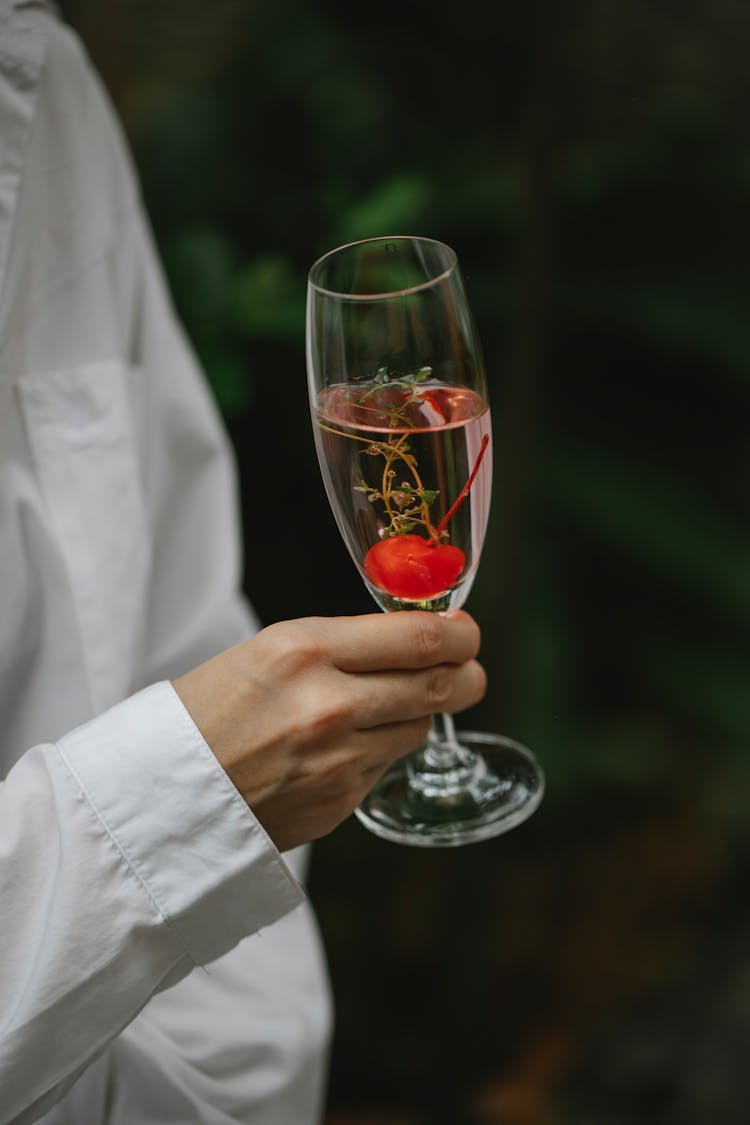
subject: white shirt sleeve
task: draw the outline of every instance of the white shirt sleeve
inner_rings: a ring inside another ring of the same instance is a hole
[[[203,741],[170,684],[150,687],[65,736],[57,745],[38,746],[24,755],[0,787],[0,892],[3,938],[0,948],[1,1035],[0,1040],[0,1122],[34,1121],[158,992],[233,947],[243,937],[268,925],[302,901],[300,888]]]

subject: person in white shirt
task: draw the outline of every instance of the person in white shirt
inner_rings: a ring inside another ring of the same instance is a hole
[[[40,1120],[57,1125],[311,1125],[322,1117],[331,1005],[313,914],[301,887],[307,843],[336,827],[390,762],[423,739],[432,709],[457,710],[477,702],[484,689],[476,625],[464,613],[443,619],[419,613],[286,622],[260,631],[240,593],[233,465],[213,404],[169,304],[124,144],[100,85],[75,37],[42,0],[0,0],[0,777],[0,1125]]]

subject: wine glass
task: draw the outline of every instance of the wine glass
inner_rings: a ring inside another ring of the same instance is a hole
[[[444,244],[428,238],[397,236],[368,239],[336,248],[319,259],[310,269],[307,297],[307,372],[315,441],[325,487],[339,530],[368,590],[383,611],[425,610],[443,612],[463,606],[475,577],[489,516],[492,452],[490,414],[482,356],[454,251]],[[544,777],[532,753],[519,743],[492,733],[456,732],[450,715],[435,715],[427,742],[386,771],[355,813],[372,832],[391,841],[420,846],[456,846],[492,837],[519,825],[536,809],[543,795]]]

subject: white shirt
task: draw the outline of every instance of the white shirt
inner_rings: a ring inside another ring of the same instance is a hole
[[[127,155],[108,103],[76,39],[42,3],[0,1],[0,778],[0,994],[0,1124],[43,1120],[53,1125],[309,1125],[320,1118],[330,1014],[324,967],[312,913],[299,883],[303,855],[281,857],[214,758],[168,680],[251,634],[256,625],[240,594],[233,466],[211,399],[172,312],[153,250]]]

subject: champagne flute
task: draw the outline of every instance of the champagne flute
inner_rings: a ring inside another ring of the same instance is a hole
[[[328,252],[310,268],[307,297],[307,370],[315,442],[327,495],[343,539],[366,586],[381,609],[387,612],[418,609],[442,613],[463,606],[474,580],[488,521],[492,470],[490,413],[482,356],[454,251],[443,243],[427,238],[396,236],[362,240]],[[355,813],[372,832],[388,840],[418,846],[455,846],[493,837],[518,825],[536,809],[543,795],[544,777],[530,750],[496,733],[456,732],[450,715],[435,715],[427,742],[384,773]]]

